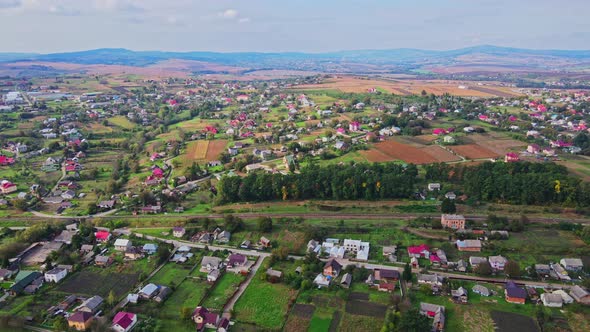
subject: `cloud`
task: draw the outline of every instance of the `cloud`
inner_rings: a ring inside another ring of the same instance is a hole
[[[105,11],[114,12],[118,11],[119,12],[144,12],[146,8],[144,8],[139,4],[140,2],[133,0],[94,0],[94,8],[98,10]]]
[[[22,0],[0,0],[0,9],[6,9],[17,8],[21,6],[22,4]]]
[[[249,23],[251,21],[250,18],[241,18],[237,20],[239,21],[237,22],[242,23]]]
[[[228,9],[224,11],[220,13],[219,12],[219,16],[225,19],[232,19],[232,20],[237,18],[239,14],[237,10],[233,9]]]

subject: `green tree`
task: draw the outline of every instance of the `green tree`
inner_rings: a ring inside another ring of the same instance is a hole
[[[110,290],[110,291],[108,295],[106,300],[108,305],[111,307],[113,307],[116,301],[116,298],[113,290]]]
[[[67,331],[68,329],[68,323],[66,319],[62,316],[60,314],[54,321],[53,325],[53,329],[56,331]]]
[[[180,310],[180,318],[185,321],[190,319],[192,314],[192,309],[189,307],[182,307]]]
[[[407,281],[411,281],[412,279],[412,272],[411,267],[409,263],[405,263],[407,264],[404,267],[403,273],[402,274],[402,278]]]
[[[456,207],[454,201],[447,198],[445,198],[442,202],[441,207],[441,211],[442,213],[451,214],[456,212]]]
[[[167,246],[163,245],[160,245],[157,250],[156,253],[156,257],[159,264],[163,263],[164,262],[169,258],[171,254],[170,250]]]
[[[258,229],[260,232],[267,233],[272,232],[273,226],[272,219],[269,217],[259,217],[258,220]]]
[[[514,277],[519,277],[521,274],[521,270],[518,262],[512,260],[508,260],[510,261],[507,261],[504,267],[504,272],[507,276]]]
[[[489,263],[487,261],[479,264],[477,266],[474,270],[475,273],[479,275],[486,276],[491,275],[492,271],[492,269]]]
[[[431,330],[431,323],[429,319],[425,316],[420,313],[418,309],[412,308],[403,314],[400,320],[399,325],[399,331],[410,332],[422,332]]]
[[[15,199],[11,201],[14,207],[21,211],[26,211],[28,208],[28,204],[26,200],[24,199]]]

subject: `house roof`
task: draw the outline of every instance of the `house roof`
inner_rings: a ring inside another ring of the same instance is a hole
[[[333,258],[329,260],[328,260],[324,266],[324,270],[325,269],[329,267],[333,267],[331,268],[335,270],[340,270],[342,269],[342,265],[339,263]]]
[[[68,317],[68,321],[71,322],[80,323],[84,323],[93,318],[93,315],[90,313],[88,312],[78,311]]]
[[[229,266],[230,265],[243,264],[247,261],[247,257],[243,255],[239,254],[231,254],[228,259]]]
[[[509,297],[525,299],[527,298],[527,294],[526,290],[517,286],[514,282],[510,281],[509,280],[506,284],[506,292]]]
[[[399,271],[395,270],[383,269],[375,269],[375,273],[374,271],[376,281],[377,280],[386,279],[400,279],[400,275]]]
[[[221,258],[210,256],[204,256],[201,262],[201,266],[207,266],[207,265],[215,267],[219,266],[222,260]]]
[[[407,249],[409,254],[419,254],[425,251],[429,251],[430,249],[430,247],[429,246],[425,244],[420,244],[422,245],[414,246],[409,246]]]
[[[155,244],[150,243],[146,243],[145,245],[144,243],[143,250],[146,251],[153,251],[157,250],[157,245]]]
[[[101,240],[106,240],[110,237],[110,233],[107,231],[99,231],[95,233],[95,235],[96,239]]]
[[[118,239],[117,239],[114,244],[116,246],[128,246],[130,244],[130,240],[126,239],[120,239],[122,238]]]
[[[473,291],[485,296],[489,296],[490,292],[489,289],[481,285],[476,285],[473,287]]]
[[[141,289],[140,293],[145,294],[149,296],[153,295],[158,289],[158,286],[152,283],[149,283]]]
[[[119,325],[121,328],[126,329],[130,327],[132,325],[136,315],[132,313],[126,312],[118,312],[113,319],[113,325]]]
[[[92,297],[83,302],[80,307],[86,307],[91,310],[93,311],[101,305],[103,301],[103,298],[97,295],[96,295]]]
[[[577,285],[576,285],[572,287],[570,291],[570,295],[575,299],[578,300],[590,295],[590,293],[581,287]]]

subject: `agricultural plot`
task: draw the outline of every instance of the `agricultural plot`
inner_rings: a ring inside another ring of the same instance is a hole
[[[167,263],[164,267],[155,274],[150,280],[151,283],[168,286],[180,284],[189,274],[192,266],[182,265],[174,263]]]
[[[214,140],[209,142],[208,148],[205,157],[206,161],[211,161],[219,159],[219,155],[224,151],[227,145],[227,141],[225,140]]]
[[[278,283],[274,284],[268,282],[262,278],[265,272],[265,268],[261,267],[246,290],[239,299],[234,308],[236,321],[252,324],[262,329],[280,329],[284,322],[288,311],[290,302],[295,298],[297,292],[286,285]]]
[[[292,309],[286,324],[285,323],[284,331],[308,331],[315,310],[315,306],[307,304],[295,304]]]
[[[88,268],[66,279],[57,289],[61,292],[91,296],[98,295],[105,298],[109,293],[112,290],[117,298],[122,296],[132,288],[139,281],[140,272],[129,273],[121,271],[114,272],[114,268],[109,268],[102,270],[95,268]]]
[[[462,156],[468,159],[478,159],[491,158],[495,158],[501,156],[498,153],[491,151],[484,147],[477,144],[469,144],[466,145],[449,146],[449,149]]]
[[[211,310],[219,312],[223,309],[223,307],[236,291],[238,287],[245,279],[245,277],[239,274],[229,273],[225,273],[217,283],[207,297],[202,305]]]
[[[376,143],[370,150],[361,152],[368,161],[375,162],[380,162],[396,160],[401,160],[408,163],[423,164],[438,162],[447,162],[460,160],[460,158],[438,146],[430,146],[416,147],[412,145],[397,142],[393,140]]]
[[[188,142],[186,149],[186,153],[185,160],[189,161],[200,160],[205,159],[207,152],[209,144],[209,140],[197,140],[199,141]]]
[[[132,129],[134,128],[136,124],[130,121],[124,116],[116,116],[109,119],[108,122],[116,126],[120,127],[124,129]]]
[[[498,311],[492,311],[491,315],[496,326],[498,331],[503,332],[535,332],[539,331],[535,322],[532,318],[518,314]]]

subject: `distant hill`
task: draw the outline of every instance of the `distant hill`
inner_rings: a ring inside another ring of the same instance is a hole
[[[66,53],[39,54],[0,53],[0,62],[7,63],[19,61],[54,62],[61,62],[79,64],[102,64],[107,65],[146,66],[170,59],[191,60],[256,69],[286,69],[337,72],[377,70],[398,71],[417,69],[429,67],[466,66],[472,65],[483,66],[499,66],[549,70],[565,70],[569,67],[590,64],[590,50],[571,51],[565,50],[534,50],[483,45],[474,47],[443,51],[412,49],[368,50],[357,50],[321,53],[300,53],[296,52],[274,53],[243,52],[237,53],[199,52],[130,51],[126,49],[108,48]],[[374,67],[362,67],[366,65]]]

